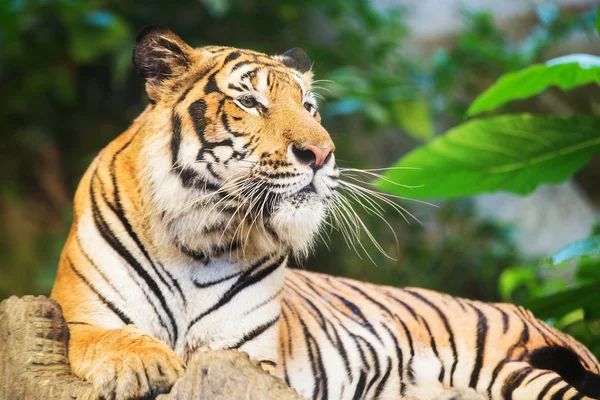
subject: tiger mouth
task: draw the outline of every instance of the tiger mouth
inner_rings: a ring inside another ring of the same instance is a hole
[[[311,181],[311,182],[293,194],[294,195],[309,194],[313,194],[317,195],[317,190],[314,184],[314,181]]]

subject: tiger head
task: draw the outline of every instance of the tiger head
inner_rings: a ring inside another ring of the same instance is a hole
[[[151,103],[141,118],[146,131],[140,159],[143,164],[141,172],[149,219],[161,237],[189,254],[216,256],[228,251],[253,255],[284,248],[300,255],[307,254],[324,220],[332,192],[337,186],[338,170],[335,164],[334,145],[330,136],[321,124],[315,96],[311,91],[312,77],[310,60],[304,51],[296,48],[276,56],[227,47],[192,48],[166,28],[151,26],[138,33],[132,62],[145,80],[146,91]]]

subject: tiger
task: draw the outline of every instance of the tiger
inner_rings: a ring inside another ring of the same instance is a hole
[[[51,297],[60,304],[70,332],[68,355],[73,374],[91,383],[100,399],[144,399],[169,391],[194,353],[225,348],[242,352],[303,396],[312,399],[600,399],[600,363],[582,344],[534,317],[529,311],[517,305],[484,303],[417,288],[380,286],[289,267],[290,259],[311,254],[340,186],[340,168],[335,164],[335,144],[322,124],[313,87],[312,63],[306,53],[298,47],[276,56],[230,47],[210,46],[193,48],[165,27],[147,26],[137,34],[132,63],[143,79],[149,104],[131,126],[96,155],[75,192],[73,223],[61,255]]]

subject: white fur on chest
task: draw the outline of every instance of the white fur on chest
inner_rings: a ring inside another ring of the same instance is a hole
[[[285,275],[285,265],[283,265],[267,277],[231,295],[232,290],[238,281],[239,275],[234,276],[237,267],[223,263],[216,262],[217,265],[209,265],[197,270],[188,270],[179,280],[187,282],[184,290],[187,298],[187,305],[180,316],[185,334],[175,347],[176,352],[183,356],[190,349],[223,349],[233,347],[255,328],[267,323],[278,317],[281,307],[278,295],[284,283]],[[253,359],[262,361],[266,360],[277,361],[278,323],[260,335],[238,348],[242,351],[248,352]],[[229,276],[233,277],[220,283],[199,289],[193,284],[194,280],[200,283],[214,282]],[[219,305],[226,298],[226,303]]]

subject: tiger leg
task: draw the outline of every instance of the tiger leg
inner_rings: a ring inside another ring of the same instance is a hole
[[[70,325],[69,358],[73,372],[78,376],[92,383],[100,397],[118,400],[125,399],[142,398],[154,394],[168,392],[183,370],[184,364],[177,354],[170,349],[166,344],[144,333],[134,325],[128,325],[122,328],[108,330],[91,325],[83,324]]]

